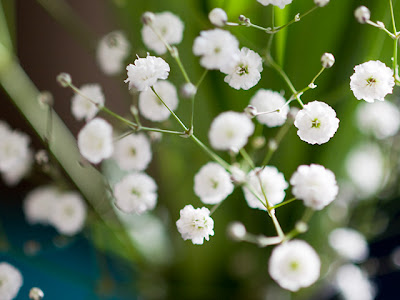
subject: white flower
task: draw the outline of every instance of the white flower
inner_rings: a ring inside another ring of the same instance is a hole
[[[269,127],[273,127],[280,126],[284,124],[287,118],[287,114],[289,113],[289,107],[287,104],[284,108],[286,101],[285,99],[280,93],[269,90],[261,89],[250,99],[250,104],[256,108],[258,113],[263,112],[272,112],[272,113],[265,114],[259,115],[256,117],[259,122],[268,126]],[[281,110],[278,112],[273,112],[272,111],[279,109]]]
[[[21,274],[18,269],[11,265],[5,262],[0,262],[0,300],[8,300],[15,299],[23,283],[23,279]]]
[[[314,0],[314,2],[317,6],[322,7],[327,5],[330,1],[331,0]]]
[[[25,156],[21,157],[17,164],[12,168],[11,169],[7,169],[7,171],[1,172],[2,177],[4,182],[9,186],[14,186],[18,184],[22,179],[24,177],[28,174],[32,167],[33,163],[33,154],[32,152],[29,148],[28,151]]]
[[[300,139],[310,144],[322,144],[328,142],[331,137],[335,134],[338,128],[339,124],[339,120],[336,116],[336,112],[328,105],[325,102],[314,101],[304,105],[303,109],[298,112],[295,118],[294,124],[298,129],[297,133]]]
[[[394,81],[394,77],[393,70],[388,67],[383,63],[377,60],[378,61],[369,61],[354,67],[355,72],[350,78],[350,87],[353,92],[355,97],[359,100],[363,99],[368,102],[373,102],[377,100],[383,101],[385,96],[392,93],[395,82]]]
[[[261,74],[260,73],[263,69],[262,63],[262,59],[259,54],[245,47],[243,47],[238,53],[238,60],[233,64],[227,64],[221,67],[220,71],[228,75],[224,79],[230,86],[236,89],[242,89],[247,90],[251,88],[256,85],[261,78]]]
[[[212,24],[219,27],[223,27],[226,23],[228,19],[226,12],[223,9],[219,8],[213,8],[215,9],[211,10],[208,16],[209,19]]]
[[[208,134],[211,145],[214,149],[221,150],[230,150],[234,149],[239,150],[245,146],[247,142],[249,137],[253,134],[254,130],[254,125],[252,122],[245,114],[231,111],[227,111],[222,113],[215,118],[212,123]]]
[[[338,193],[338,188],[334,173],[328,169],[320,165],[312,164],[310,166],[304,165],[299,166],[290,179],[290,183],[293,187],[292,192],[295,197],[304,201],[304,205],[312,208],[316,210],[321,210],[335,199]]]
[[[21,160],[25,158],[29,155],[29,148],[30,138],[24,133],[20,132],[17,130],[11,130],[6,124],[2,122],[0,133],[0,172],[6,172],[11,170],[19,165]]]
[[[332,248],[341,256],[354,262],[361,262],[365,260],[368,256],[369,252],[368,245],[366,241],[364,236],[359,232],[349,228],[338,228],[329,233],[329,243]]]
[[[299,290],[301,288],[310,286],[319,278],[321,262],[318,255],[310,245],[301,240],[291,240],[278,246],[273,249],[269,262],[269,275],[283,288],[294,292]]]
[[[65,192],[60,195],[54,202],[52,209],[52,212],[50,216],[50,222],[57,230],[61,234],[70,236],[75,234],[81,231],[84,225],[86,218],[87,212],[87,208],[85,203],[80,194],[73,192]]]
[[[147,48],[155,51],[159,55],[166,53],[167,49],[164,44],[153,30],[152,27],[160,34],[167,43],[171,45],[175,44],[179,44],[182,40],[183,36],[184,25],[180,18],[172,13],[167,11],[167,12],[158,13],[154,14],[154,17],[151,22],[151,25],[144,25],[141,32],[143,41]]]
[[[288,4],[292,3],[293,0],[256,0],[260,3],[265,6],[269,5],[270,4],[280,7],[282,9]]]
[[[169,118],[170,114],[169,110],[165,106],[154,93],[153,91],[149,90],[140,93],[139,98],[138,106],[141,114],[146,118],[154,122],[160,122],[165,120]],[[167,81],[159,81],[154,85],[154,89],[167,106],[173,111],[177,108],[178,104],[178,98],[177,91],[174,85]]]
[[[81,85],[80,90],[81,94],[75,94],[72,99],[71,110],[74,117],[78,120],[86,119],[84,121],[88,121],[95,117],[99,110],[99,107],[103,106],[105,101],[104,99],[104,95],[99,84],[86,84],[82,86]]]
[[[367,7],[363,6],[359,6],[354,12],[354,15],[356,19],[359,23],[363,24],[370,20],[370,15],[371,15],[370,11]]]
[[[269,205],[273,206],[283,201],[285,197],[285,191],[288,187],[288,183],[286,182],[283,174],[279,172],[277,168],[272,166],[266,166],[262,168],[257,168],[253,170],[248,174],[247,183],[255,192],[258,196],[261,199],[265,202],[264,194],[263,194],[262,190],[264,191],[268,201]],[[244,195],[249,207],[258,209],[262,210],[266,210],[266,208],[254,194],[245,186],[243,186]],[[260,182],[261,182],[263,189],[261,187]]]
[[[152,158],[152,153],[150,143],[147,137],[142,133],[137,134],[131,134],[116,142],[113,157],[117,162],[120,168],[124,170],[133,170],[142,171],[146,169]]]
[[[230,32],[220,29],[212,29],[214,30],[202,31],[200,32],[200,36],[196,37],[193,45],[193,49],[194,55],[201,56],[200,64],[207,69],[219,69],[223,68],[228,67],[235,64],[238,59],[237,53],[239,44],[236,38]]]
[[[95,164],[98,163],[104,159],[108,158],[112,155],[113,149],[112,129],[111,125],[104,120],[99,118],[95,118],[86,124],[81,130],[78,135],[78,145],[81,155],[89,161]]]
[[[154,208],[157,202],[157,186],[155,182],[151,177],[144,173],[135,172],[126,176],[114,186],[114,190],[115,202],[116,206],[122,211],[126,213],[131,213],[133,212],[139,215],[145,212]]]
[[[129,82],[129,90],[133,87],[140,91],[146,91],[149,87],[154,85],[158,79],[167,79],[169,74],[170,68],[167,62],[166,62],[161,58],[148,55],[146,58],[137,58],[134,62],[134,64],[130,64],[126,67],[128,78],[124,81],[125,83]]]
[[[209,235],[214,236],[213,226],[214,228],[214,223],[213,219],[209,216],[210,212],[207,208],[204,207],[195,209],[192,205],[186,205],[180,212],[180,219],[176,222],[177,228],[181,235],[184,240],[191,239],[193,244],[203,244],[204,239],[209,240]]]
[[[375,144],[367,144],[359,145],[348,154],[345,164],[347,173],[353,183],[358,190],[359,195],[363,198],[366,198],[378,192],[383,185],[386,174],[384,167],[384,157],[379,147]]]
[[[54,209],[54,204],[59,200],[60,194],[55,187],[51,186],[41,186],[29,192],[24,201],[23,206],[25,217],[30,224],[35,224],[37,223],[45,225],[50,223],[50,218],[53,213]]]
[[[125,36],[121,31],[113,31],[101,38],[98,44],[96,52],[97,61],[99,65],[101,70],[107,75],[113,75],[117,74],[121,72],[123,68],[123,62],[129,54],[130,49],[130,45]]]
[[[360,270],[357,266],[349,264],[341,266],[336,273],[336,285],[345,300],[372,300],[375,298],[376,292],[375,288],[369,281],[365,273]]]
[[[356,113],[357,124],[360,130],[365,134],[372,133],[375,137],[379,139],[383,139],[388,137],[393,136],[398,132],[400,125],[400,112],[398,108],[393,104],[387,101],[382,102],[366,103],[361,103],[358,107]]]
[[[209,162],[200,169],[194,178],[194,190],[196,195],[200,197],[201,201],[206,204],[216,204],[220,202],[233,192],[234,187],[230,179],[230,175],[223,167],[218,164],[213,162]]]

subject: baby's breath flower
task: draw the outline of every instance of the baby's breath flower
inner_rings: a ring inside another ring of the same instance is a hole
[[[353,92],[355,97],[359,100],[363,99],[368,102],[373,102],[377,100],[383,101],[386,95],[392,93],[395,83],[393,70],[388,67],[383,63],[377,60],[378,61],[369,61],[354,67],[354,74],[350,78],[350,87]]]
[[[301,288],[307,287],[311,285],[319,278],[320,270],[320,265],[321,265],[319,257],[315,250],[307,243],[301,240],[292,240],[275,247],[273,250],[270,258],[268,267],[270,276],[283,288],[294,292],[299,290]]]
[[[229,224],[227,230],[228,236],[232,239],[236,241],[240,241],[244,239],[247,233],[245,226],[241,223],[236,221]]]
[[[92,163],[96,164],[100,162],[104,159],[109,158],[112,154],[113,150],[112,129],[111,125],[104,120],[99,118],[95,118],[87,123],[81,130],[78,135],[78,145],[81,155],[85,158]]]
[[[86,84],[82,86],[81,85],[80,90],[81,94],[75,94],[72,99],[72,103],[71,107],[72,113],[77,120],[85,119],[85,121],[89,121],[89,120],[93,119],[99,110],[99,107],[103,106],[105,101],[104,99],[104,95],[99,84]]]
[[[5,262],[0,262],[0,295],[2,300],[11,300],[16,298],[21,287],[23,283],[23,279],[21,274],[18,269],[11,265]]]
[[[358,22],[362,24],[363,24],[370,20],[370,11],[368,8],[364,6],[359,6],[354,12],[355,17]]]
[[[283,125],[287,119],[287,115],[289,111],[289,105],[284,106],[286,102],[285,98],[279,93],[269,90],[261,89],[250,99],[250,104],[256,108],[258,112],[270,112],[272,113],[258,115],[256,118],[260,123],[264,124],[269,127],[275,127]],[[279,109],[279,112],[271,112],[278,109]]]
[[[314,0],[314,2],[317,6],[322,7],[327,5],[330,1],[331,0]]]
[[[116,204],[117,208],[126,213],[135,213],[139,215],[149,210],[153,210],[156,205],[157,201],[157,186],[155,182],[151,177],[144,173],[135,172],[126,176],[114,186],[115,206]]]
[[[14,167],[2,172],[1,173],[3,180],[8,186],[14,186],[16,185],[31,171],[33,163],[33,154],[30,148],[28,150],[25,156],[20,157],[18,163],[14,165]]]
[[[168,64],[162,58],[151,56],[148,54],[146,58],[137,58],[134,62],[134,64],[130,64],[126,67],[128,78],[124,82],[129,84],[129,90],[133,87],[140,91],[145,91],[156,83],[158,79],[167,79],[169,74],[170,68]]]
[[[256,0],[260,3],[265,6],[269,5],[270,4],[280,7],[282,9],[288,4],[292,3],[293,0]]]
[[[159,122],[164,121],[169,118],[170,112],[154,93],[152,90],[148,90],[146,91],[142,91],[139,96],[139,108],[140,112],[145,118],[154,122]],[[159,81],[154,85],[154,89],[167,106],[173,111],[177,108],[178,104],[178,98],[177,91],[174,85],[167,81]]]
[[[329,233],[329,244],[338,254],[347,259],[354,262],[361,262],[365,260],[368,256],[369,252],[368,245],[363,235],[357,231],[349,228],[338,228]]]
[[[305,205],[316,210],[320,210],[333,201],[336,197],[338,193],[338,188],[334,173],[320,165],[312,164],[310,166],[304,165],[299,166],[295,173],[291,176],[290,183],[293,187],[292,192],[295,197],[304,201]]]
[[[324,68],[330,68],[334,65],[335,61],[335,60],[334,56],[330,53],[324,53],[321,57],[321,63]]]
[[[217,204],[223,200],[229,195],[233,192],[234,187],[230,179],[230,175],[223,167],[216,163],[210,162],[203,166],[195,176],[194,179],[194,190],[197,196],[199,196],[201,200],[204,204]]]
[[[224,79],[230,86],[238,90],[239,89],[247,90],[251,88],[256,85],[261,78],[261,74],[259,73],[263,70],[262,61],[260,55],[253,51],[245,47],[243,47],[238,53],[238,59],[235,64],[227,64],[221,67],[220,71],[228,75]]]
[[[23,204],[23,208],[26,220],[31,224],[41,224],[46,225],[50,223],[50,218],[53,212],[54,205],[59,198],[60,194],[55,187],[51,186],[41,186],[29,192],[25,199]]]
[[[212,24],[219,27],[223,27],[226,23],[228,19],[226,12],[223,9],[219,8],[213,8],[215,9],[211,10],[208,16],[209,19]]]
[[[181,235],[184,240],[192,239],[192,243],[199,245],[204,243],[204,239],[209,240],[209,235],[214,236],[213,226],[214,228],[214,222],[210,216],[210,211],[205,207],[194,209],[193,205],[186,205],[180,212],[180,219],[176,222],[177,228]]]
[[[146,22],[141,31],[143,41],[147,48],[154,50],[156,54],[161,55],[166,53],[167,49],[165,45],[154,31],[155,29],[169,45],[178,44],[182,41],[183,35],[184,25],[180,18],[169,11],[163,12],[154,14],[150,23]]]
[[[298,129],[297,133],[300,139],[310,144],[322,144],[328,142],[331,137],[335,134],[338,128],[340,119],[336,118],[336,113],[330,106],[323,102],[318,101],[314,101],[304,105],[303,109],[298,112],[295,118],[294,124]]]

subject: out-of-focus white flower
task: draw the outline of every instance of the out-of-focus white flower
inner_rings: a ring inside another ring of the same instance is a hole
[[[324,68],[330,68],[334,65],[335,61],[335,57],[330,53],[324,53],[321,57],[321,63]],[[325,5],[330,1],[328,0]],[[321,1],[325,1],[323,0],[318,0]],[[322,4],[321,6],[323,6]]]
[[[278,246],[273,249],[269,262],[269,275],[283,288],[294,292],[299,290],[300,288],[307,287],[314,283],[319,278],[321,262],[318,255],[310,245],[301,240],[291,240]]]
[[[385,96],[392,93],[395,82],[394,81],[394,75],[393,70],[388,67],[382,62],[377,60],[378,61],[369,61],[354,67],[355,72],[350,78],[350,87],[353,92],[355,97],[359,100],[363,99],[368,102],[373,102],[377,100],[383,101]]]
[[[269,205],[273,206],[283,201],[285,197],[285,191],[288,187],[288,183],[286,182],[283,174],[279,172],[277,168],[272,166],[266,166],[262,168],[257,168],[253,170],[248,174],[247,183],[255,192],[258,196],[261,199],[265,202],[264,194],[263,194],[260,183],[261,183],[269,204]],[[266,208],[254,194],[245,186],[243,186],[244,195],[249,207],[258,209],[262,210],[266,210]]]
[[[263,69],[262,63],[262,59],[259,54],[245,47],[244,47],[239,51],[238,49],[238,59],[235,64],[227,64],[220,69],[222,73],[228,74],[224,79],[230,86],[238,90],[239,89],[247,90],[251,88],[256,85],[261,78],[261,74],[260,73]]]
[[[146,58],[137,58],[134,62],[134,64],[130,64],[126,67],[127,73],[128,78],[124,82],[129,84],[129,90],[133,87],[140,91],[145,91],[156,83],[158,79],[167,79],[169,74],[170,68],[167,62],[165,62],[162,58],[151,56],[148,54]]]
[[[107,75],[113,75],[117,74],[121,72],[123,68],[123,62],[129,54],[130,49],[130,45],[125,36],[121,31],[113,31],[101,38],[98,44],[96,53],[97,61],[99,65],[101,70]]]
[[[18,184],[21,180],[24,177],[28,174],[32,167],[33,163],[33,154],[32,152],[29,148],[28,151],[24,157],[21,157],[17,164],[12,168],[4,172],[1,172],[2,177],[4,182],[9,186],[14,186]]]
[[[200,197],[201,201],[206,204],[216,204],[220,202],[233,192],[234,187],[230,179],[230,175],[223,167],[218,164],[213,162],[209,162],[200,169],[194,178],[194,190],[196,195]]]
[[[368,143],[360,145],[351,151],[347,156],[345,164],[347,173],[353,183],[358,190],[359,196],[366,198],[378,192],[383,185],[385,177],[384,158],[380,148],[375,144]]]
[[[103,93],[99,84],[86,84],[82,86],[81,85],[80,90],[81,94],[75,94],[72,99],[71,110],[74,117],[78,120],[86,119],[84,121],[88,121],[95,117],[99,110],[99,107],[103,106],[105,101]]]
[[[113,157],[116,161],[121,169],[126,170],[133,170],[142,171],[146,169],[152,158],[152,153],[150,143],[147,137],[142,133],[137,134],[131,134],[116,142],[115,147],[113,154]]]
[[[232,239],[238,241],[240,241],[244,239],[247,233],[245,226],[240,222],[235,221],[230,224],[229,225],[227,229],[228,236]]]
[[[214,228],[214,223],[213,219],[209,216],[210,212],[207,208],[204,207],[195,209],[192,205],[186,205],[180,212],[180,219],[176,221],[177,228],[181,235],[184,240],[192,239],[192,243],[199,245],[204,243],[204,239],[209,240],[209,235],[214,236],[213,226]]]
[[[29,155],[29,148],[30,138],[26,134],[21,132],[17,130],[11,130],[6,123],[2,122],[0,128],[0,172],[7,172],[18,166],[21,160],[25,158]]]
[[[320,210],[332,202],[336,197],[338,193],[338,188],[334,173],[321,165],[311,164],[310,166],[306,165],[301,165],[292,176],[290,180],[290,184],[293,185],[292,193],[297,198],[303,200],[305,205],[316,210]]]
[[[70,236],[75,234],[81,231],[84,225],[86,218],[87,212],[87,208],[85,203],[80,194],[76,192],[65,192],[60,195],[54,202],[50,216],[50,222],[61,234]]]
[[[331,0],[314,0],[314,2],[317,6],[322,7],[327,5],[330,1]]]
[[[53,212],[55,203],[59,200],[60,194],[55,187],[51,186],[41,186],[29,192],[26,197],[23,204],[23,208],[25,215],[26,220],[31,224],[39,223],[45,225],[50,223],[50,219]]]
[[[138,106],[141,114],[146,118],[154,122],[160,122],[166,120],[170,116],[170,112],[154,93],[152,90],[147,90],[140,93]],[[167,81],[159,81],[154,85],[154,89],[167,106],[173,111],[177,108],[178,104],[178,98],[177,91],[174,85]]]
[[[201,57],[200,64],[207,69],[219,69],[228,67],[235,64],[238,59],[238,48],[239,44],[236,38],[229,32],[218,28],[211,30],[205,31],[201,31],[199,36],[195,39],[193,46],[193,50],[194,54]]]
[[[78,145],[81,155],[89,161],[95,164],[98,163],[104,159],[111,157],[113,150],[113,144],[112,129],[111,125],[104,120],[99,118],[95,118],[87,123],[81,130],[78,135]]]
[[[226,12],[223,9],[219,8],[213,8],[215,9],[211,10],[208,16],[209,19],[212,24],[219,27],[223,27],[226,23],[228,19]]]
[[[0,262],[0,298],[3,300],[8,300],[15,299],[23,283],[23,278],[21,274],[18,269],[11,265],[5,262]]]
[[[361,103],[358,107],[356,113],[357,120],[357,124],[360,130],[365,134],[372,133],[375,137],[379,139],[383,139],[388,137],[393,136],[398,132],[400,125],[400,112],[398,108],[393,104],[387,101],[382,102],[366,103]]]
[[[294,124],[298,129],[297,133],[300,139],[310,144],[322,144],[328,142],[331,137],[335,134],[338,128],[339,124],[339,120],[336,116],[336,112],[327,104],[323,102],[317,101],[307,103],[303,108],[303,109],[298,112],[295,118]]]
[[[286,101],[285,99],[280,93],[269,90],[261,89],[250,99],[250,104],[256,108],[258,113],[263,112],[272,112],[272,113],[265,114],[259,115],[256,117],[259,122],[269,127],[274,127],[283,125],[287,119],[287,115],[289,111],[289,107],[287,104],[284,108]],[[273,112],[272,111],[279,109],[281,110],[278,112]]]
[[[126,176],[114,186],[114,190],[115,202],[116,206],[122,211],[126,213],[135,213],[139,215],[149,210],[153,210],[156,205],[157,201],[157,186],[155,182],[151,177],[144,173],[135,172]]]
[[[253,134],[254,130],[254,125],[250,119],[243,113],[240,113],[231,111],[227,111],[222,113],[215,118],[212,123],[208,134],[211,145],[214,149],[221,150],[230,150],[234,149],[239,150],[245,146],[247,142],[249,137]]]
[[[182,41],[183,36],[184,24],[179,17],[170,12],[166,11],[167,12],[155,13],[150,25],[144,25],[141,32],[143,41],[146,47],[155,51],[159,55],[166,53],[167,49],[164,44],[153,30],[153,27],[157,32],[169,45],[178,44]]]
[[[292,3],[293,0],[256,0],[260,3],[265,6],[269,5],[270,4],[280,7],[282,9],[287,5],[291,3]]]
[[[368,279],[365,273],[360,270],[357,266],[350,264],[341,266],[337,271],[336,276],[336,285],[345,300],[371,300],[375,299],[376,291],[374,287]]]
[[[357,231],[349,228],[338,228],[329,233],[329,244],[338,254],[347,259],[354,262],[360,262],[365,260],[368,256],[369,252],[368,245],[363,235]]]

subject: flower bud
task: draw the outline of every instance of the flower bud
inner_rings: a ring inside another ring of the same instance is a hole
[[[49,163],[49,157],[47,151],[43,149],[42,149],[38,151],[37,151],[35,155],[35,160],[37,164],[41,166],[45,165]]]
[[[300,221],[295,224],[295,229],[300,233],[304,233],[308,230],[308,226],[305,222],[301,221]]]
[[[370,20],[370,11],[367,7],[363,6],[361,6],[357,8],[354,13],[356,19],[359,23],[363,24]]]
[[[48,106],[53,106],[53,98],[52,94],[48,91],[42,91],[38,96],[38,100],[41,105],[45,107]]]
[[[242,241],[245,237],[247,233],[246,230],[245,226],[241,223],[236,221],[237,222],[233,222],[230,224],[228,226],[227,232],[229,237],[233,240],[238,241]]]
[[[239,18],[239,22],[243,25],[250,26],[250,19],[244,16],[245,15],[240,15]]]
[[[263,147],[265,145],[266,141],[264,136],[259,136],[255,137],[252,141],[252,145],[255,149],[259,149]]]
[[[208,17],[211,23],[216,26],[221,27],[223,27],[226,23],[228,19],[226,12],[223,9],[219,8],[215,8],[209,13]]]
[[[34,287],[30,290],[29,294],[29,298],[32,300],[39,300],[43,299],[44,295],[43,291],[40,289],[36,287]]]
[[[154,13],[150,12],[146,12],[142,15],[141,20],[144,25],[151,25],[155,18],[155,17]]]
[[[231,173],[231,179],[234,184],[238,184],[239,185],[243,184],[246,180],[246,176],[245,172],[238,167],[237,166],[233,166],[230,171]]]
[[[320,7],[326,6],[330,1],[331,0],[314,0],[315,5],[316,5]]]
[[[258,111],[257,113],[257,109],[256,107],[252,105],[248,105],[244,110],[245,114],[250,118],[253,118],[257,115]]]
[[[60,73],[56,78],[59,84],[63,87],[67,87],[71,85],[72,81],[71,76],[67,73]]]
[[[330,53],[324,53],[321,57],[321,63],[324,68],[330,68],[334,65],[335,61],[335,60],[334,56]]]
[[[196,94],[197,90],[197,88],[191,83],[187,83],[183,85],[180,90],[182,97],[187,98],[191,98]]]

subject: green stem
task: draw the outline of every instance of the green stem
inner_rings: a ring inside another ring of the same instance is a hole
[[[275,142],[277,147],[269,147],[269,148],[265,157],[262,163],[263,166],[267,165],[272,157],[273,154],[275,153],[279,146],[282,140],[288,131],[292,124],[290,124],[292,123],[287,121],[279,130],[275,138],[274,139]]]
[[[275,213],[272,209],[270,212],[270,217],[271,217],[277,232],[279,237],[283,240],[285,239],[285,235],[280,225],[278,220],[275,215]]]
[[[393,5],[392,0],[389,0],[391,13],[391,17],[393,26],[394,33],[398,32],[397,31],[395,22],[394,13]]]
[[[251,158],[247,152],[244,148],[243,148],[239,150],[240,153],[244,159],[249,165],[251,168],[252,169],[256,168],[255,167],[255,165]]]
[[[389,31],[389,30],[384,27],[383,27],[372,21],[368,20],[367,19],[366,23],[372,26],[382,30],[388,34],[392,39],[397,39],[397,36]]]
[[[196,84],[195,87],[198,88],[201,84],[205,78],[208,72],[208,71],[206,68],[205,70],[201,76],[199,80]]]
[[[220,202],[212,207],[212,208],[210,212],[210,216],[220,207],[223,202],[222,200],[221,202]]]
[[[292,198],[276,205],[271,208],[274,209],[281,207],[294,201],[298,199],[295,197],[293,198]]]
[[[120,121],[132,127],[137,130],[138,128],[139,130],[139,126],[135,123],[115,113],[106,107],[102,106],[104,107],[99,108],[102,109],[100,110],[110,115]]]

